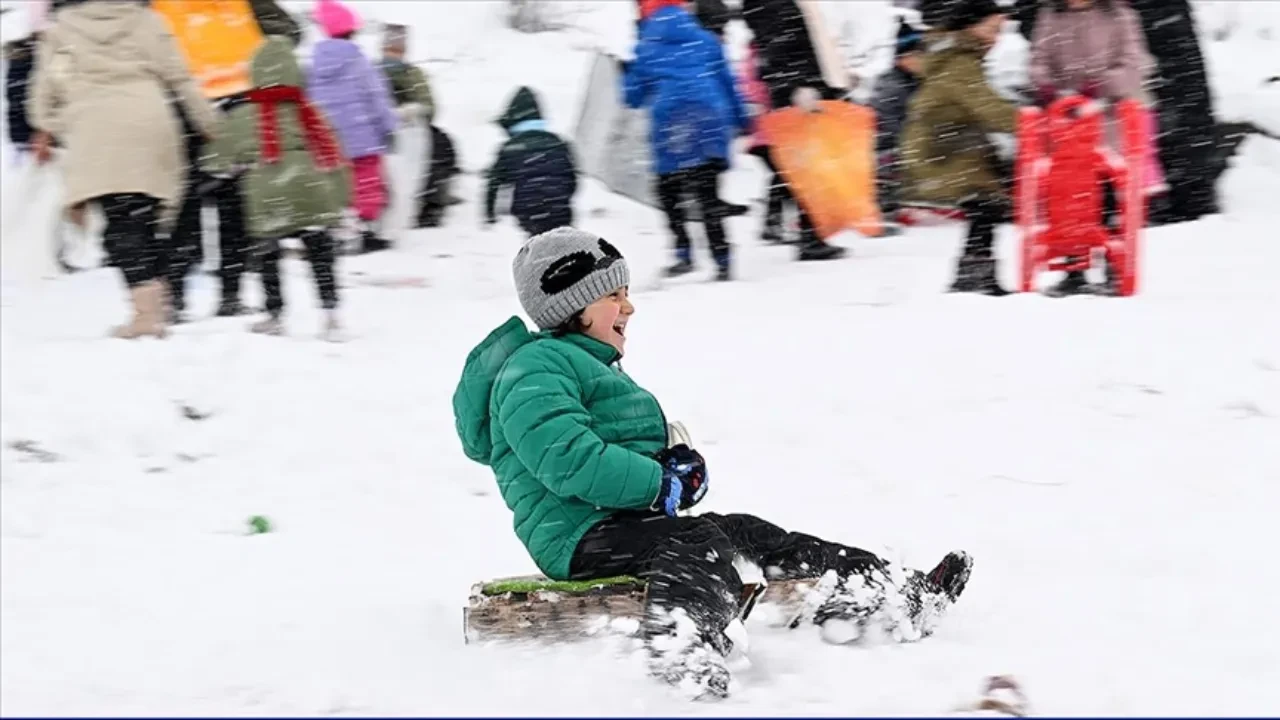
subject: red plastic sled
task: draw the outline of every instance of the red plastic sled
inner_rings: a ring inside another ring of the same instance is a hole
[[[1101,250],[1120,296],[1131,296],[1136,292],[1140,233],[1146,222],[1143,183],[1144,155],[1147,141],[1142,106],[1134,100],[1123,100],[1114,107],[1122,135],[1123,158],[1104,145],[1103,114],[1097,104],[1078,95],[1058,100],[1043,111],[1036,108],[1021,108],[1018,123],[1018,152],[1015,175],[1015,218],[1022,241],[1020,277],[1021,292],[1030,292],[1039,271],[1083,271],[1092,267],[1095,252]],[[1113,231],[1103,225],[1103,181],[1110,181],[1115,189],[1120,226]]]

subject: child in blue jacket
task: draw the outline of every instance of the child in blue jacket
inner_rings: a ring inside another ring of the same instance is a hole
[[[692,246],[685,226],[686,218],[681,203],[685,194],[692,196],[698,205],[720,280],[730,280],[730,248],[724,231],[725,206],[719,198],[718,183],[720,171],[727,167],[732,138],[748,129],[749,117],[720,44],[678,0],[660,0],[642,3],[636,59],[625,65],[624,99],[627,107],[650,109],[651,135],[659,200],[675,239],[676,263],[666,271],[672,277],[693,271]]]

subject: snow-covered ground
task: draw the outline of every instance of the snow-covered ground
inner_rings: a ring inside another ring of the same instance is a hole
[[[636,307],[626,368],[688,426],[714,471],[705,510],[749,512],[928,567],[949,548],[967,548],[977,560],[971,585],[940,633],[921,644],[850,649],[822,645],[814,633],[752,625],[751,666],[728,703],[688,706],[645,677],[640,659],[621,641],[557,648],[463,645],[461,609],[472,581],[532,571],[489,473],[462,457],[449,402],[467,350],[517,309],[508,269],[521,237],[509,224],[484,233],[475,203],[452,209],[445,229],[416,232],[406,249],[343,260],[349,344],[322,344],[307,267],[288,263],[289,339],[249,336],[243,319],[200,319],[165,341],[115,342],[101,336],[124,313],[118,278],[110,269],[5,290],[0,321],[0,714],[938,714],[972,698],[986,674],[1015,674],[1040,714],[1270,714],[1280,707],[1280,624],[1275,619],[1274,509],[1280,500],[1280,357],[1276,181],[1280,174],[1280,143],[1251,137],[1223,182],[1227,215],[1147,233],[1141,294],[1131,299],[954,296],[941,294],[959,238],[956,228],[921,229],[891,240],[851,240],[856,256],[836,264],[798,265],[789,251],[755,243],[756,219],[730,220],[742,279],[730,285],[655,281],[668,244],[658,214],[588,184],[579,201],[581,224],[616,243],[632,264]],[[449,128],[470,170],[488,163],[499,136],[489,124],[519,82],[542,91],[554,130],[571,131],[588,59],[561,35],[521,36],[499,28],[500,8],[482,3],[368,3],[370,15],[413,23]],[[735,199],[758,196],[763,179],[753,159],[741,160],[726,193]],[[193,279],[197,315],[212,312],[214,281]],[[372,287],[362,279],[426,277],[424,289]],[[273,533],[247,535],[252,515],[269,517]],[[479,196],[475,177],[463,177],[462,196]]]

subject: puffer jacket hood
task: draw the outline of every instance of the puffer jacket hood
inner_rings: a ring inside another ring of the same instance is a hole
[[[303,75],[293,51],[292,43],[284,36],[269,36],[252,58],[250,69],[252,85],[256,88],[280,86],[303,87],[305,83]]]
[[[526,86],[521,86],[515,93],[506,110],[497,120],[498,124],[510,134],[513,128],[521,123],[531,120],[540,120],[544,119],[540,108],[540,104],[534,91]]]
[[[640,27],[640,42],[652,42],[673,47],[678,47],[700,42],[707,39],[716,40],[715,36],[705,29],[696,18],[681,6],[670,6],[661,8],[652,14]]]
[[[519,317],[512,317],[492,332],[472,350],[465,361],[463,374],[453,397],[456,429],[467,458],[489,466],[493,448],[489,399],[500,372],[508,360],[517,350],[536,339]]]
[[[135,31],[145,14],[152,12],[134,0],[102,0],[97,2],[85,2],[65,8],[59,12],[59,19],[63,27],[72,32],[100,45],[111,45]]]
[[[312,72],[318,81],[331,81],[356,72],[353,66],[358,65],[363,57],[362,53],[358,45],[350,40],[334,39],[327,39],[316,44],[312,57]]]

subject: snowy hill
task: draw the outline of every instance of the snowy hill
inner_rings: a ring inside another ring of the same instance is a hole
[[[587,184],[577,204],[583,226],[607,236],[631,262],[636,305],[626,369],[690,429],[713,471],[705,510],[757,513],[785,526],[857,544],[924,567],[957,546],[977,559],[971,586],[937,635],[916,645],[827,647],[809,630],[783,631],[752,621],[751,665],[728,704],[690,706],[651,682],[626,641],[560,647],[463,645],[461,609],[472,581],[532,571],[489,472],[462,457],[449,404],[466,351],[517,309],[509,263],[522,238],[510,225],[480,231],[477,180],[467,176],[444,229],[417,232],[403,250],[342,260],[344,311],[356,338],[346,345],[322,344],[306,266],[287,263],[290,338],[249,336],[243,319],[206,319],[216,298],[208,277],[192,278],[195,321],[164,343],[106,341],[101,334],[123,314],[118,277],[108,268],[5,292],[0,313],[0,714],[633,714],[869,715],[940,714],[973,697],[984,676],[1008,672],[1022,680],[1037,714],[1264,714],[1280,706],[1280,630],[1268,601],[1280,581],[1272,561],[1280,470],[1280,290],[1274,281],[1280,143],[1252,137],[1222,182],[1226,215],[1147,233],[1141,294],[1131,299],[944,296],[959,237],[956,228],[916,229],[901,238],[852,241],[853,258],[816,267],[793,262],[791,250],[756,243],[757,218],[730,220],[742,279],[730,285],[655,281],[668,244],[658,213]],[[502,28],[502,3],[360,3],[370,17],[414,25],[414,54],[432,72],[444,127],[455,133],[467,169],[487,164],[500,136],[491,123],[518,83],[538,88],[557,132],[571,132],[592,46],[625,49],[628,3],[567,4],[578,30],[526,36]],[[1215,92],[1245,113],[1262,56],[1212,49]],[[736,200],[759,195],[763,179],[756,161],[738,159],[725,193]],[[367,279],[425,277],[426,289],[371,287]],[[246,534],[253,515],[269,517],[273,533]],[[1000,254],[1010,256],[1014,237],[1002,230]]]

